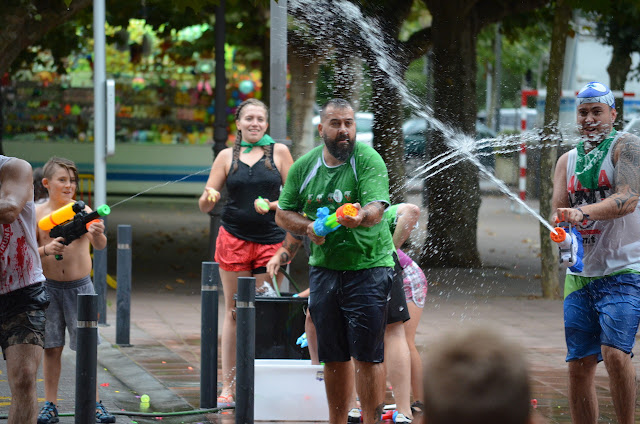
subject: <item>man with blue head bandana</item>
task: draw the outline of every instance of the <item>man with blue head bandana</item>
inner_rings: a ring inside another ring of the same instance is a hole
[[[556,165],[552,206],[552,222],[566,221],[577,227],[581,234],[584,248],[583,271],[577,272],[567,269],[564,291],[564,319],[569,371],[569,400],[573,423],[595,423],[599,417],[594,378],[597,364],[603,359],[609,375],[612,400],[620,423],[634,423],[636,391],[635,370],[630,358],[640,320],[640,212],[638,208],[640,189],[640,138],[627,133],[617,132],[613,127],[616,114],[613,92],[600,82],[589,82],[577,94],[577,123],[581,138],[576,147],[561,156]]]
[[[608,105],[612,108],[615,108],[615,100],[612,92],[608,87],[598,82],[590,82],[580,90],[577,96],[578,104],[591,103],[603,103]]]

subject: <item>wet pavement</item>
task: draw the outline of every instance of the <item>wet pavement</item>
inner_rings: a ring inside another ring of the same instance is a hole
[[[130,346],[115,346],[116,318],[116,291],[108,290],[108,325],[100,328],[100,332],[107,342],[99,347],[99,380],[101,397],[109,410],[120,413],[117,423],[228,423],[235,422],[233,413],[162,416],[151,413],[192,411],[199,408],[201,298],[200,293],[200,264],[207,259],[209,219],[198,211],[196,199],[176,200],[136,198],[115,208],[109,218],[109,274],[116,275],[115,235],[117,224],[132,224],[134,237],[130,337]],[[551,423],[571,423],[567,400],[567,377],[561,300],[541,300],[539,253],[539,227],[534,218],[516,213],[509,200],[502,196],[484,195],[478,226],[478,245],[484,265],[482,269],[428,269],[429,292],[415,342],[424,355],[434,340],[452,329],[475,323],[485,323],[496,328],[525,348],[532,372],[533,397],[537,402],[537,411]],[[74,355],[65,349],[59,404],[61,412],[72,413],[74,400]],[[597,371],[597,388],[600,410],[599,423],[616,422],[605,368],[601,363]],[[3,360],[0,368],[0,415],[7,413],[10,402]],[[149,406],[139,403],[142,393],[150,396]],[[38,383],[39,398],[43,401],[43,384],[41,379]],[[219,324],[221,328],[223,303],[219,301]],[[73,417],[62,417],[60,423],[73,423]],[[294,275],[304,275],[304,270],[294,270]],[[419,204],[419,199],[412,197],[410,201]],[[145,413],[151,416],[140,416],[131,413]],[[302,278],[298,284],[307,287]],[[388,403],[393,400],[388,390]],[[108,199],[111,204],[120,199]],[[420,228],[425,228],[424,216]],[[535,208],[536,202],[527,202]]]

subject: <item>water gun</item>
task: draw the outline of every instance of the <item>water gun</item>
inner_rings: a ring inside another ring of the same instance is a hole
[[[357,216],[358,210],[352,203],[346,203],[338,208],[335,213],[329,215],[329,209],[325,207],[318,208],[317,213],[317,218],[314,223],[314,232],[319,236],[323,237],[336,230],[342,225],[337,222],[337,217],[352,216]]]
[[[550,233],[551,240],[558,243],[559,251],[559,263],[565,266],[568,266],[571,271],[576,272],[581,272],[583,269],[583,264],[582,259],[584,254],[583,249],[582,236],[577,230],[577,229],[567,222],[558,222],[559,225]]]
[[[260,196],[259,196],[257,200],[257,206],[262,210],[266,212],[268,212],[270,208],[268,202]]]
[[[44,231],[50,231],[49,236],[53,238],[61,237],[64,238],[63,244],[68,245],[86,233],[93,222],[109,214],[111,209],[106,205],[99,206],[95,211],[89,212],[85,212],[85,204],[82,200],[76,202],[72,202],[44,217],[38,223],[38,227]],[[56,255],[56,260],[62,260],[62,255]]]
[[[306,332],[305,332],[297,339],[296,343],[298,346],[299,344],[301,348],[304,348],[308,346],[308,342]]]

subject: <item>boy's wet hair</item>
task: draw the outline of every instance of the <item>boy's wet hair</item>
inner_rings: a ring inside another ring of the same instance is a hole
[[[43,167],[43,177],[49,179],[51,178],[56,171],[58,167],[64,168],[71,172],[77,184],[78,180],[78,171],[76,166],[74,162],[68,159],[54,156],[47,161]]]
[[[48,197],[48,193],[47,189],[43,186],[42,181],[43,176],[44,178],[43,167],[38,167],[33,169],[33,174],[34,196],[34,201],[36,202],[42,199],[46,199]]]

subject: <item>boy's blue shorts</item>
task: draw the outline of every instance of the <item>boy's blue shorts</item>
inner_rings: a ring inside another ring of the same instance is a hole
[[[387,323],[388,299],[392,283],[393,269],[389,267],[379,267],[355,271],[338,271],[315,266],[310,266],[310,285],[309,308],[316,329],[320,362],[342,362],[349,361],[351,357],[363,362],[381,363],[384,359],[384,334]]]
[[[571,361],[598,354],[598,361],[602,361],[601,344],[616,348],[628,354],[632,353],[640,318],[640,274],[625,273],[594,279],[583,287],[570,293],[564,300],[565,337],[568,351],[566,361]],[[568,275],[567,280],[573,277]]]

